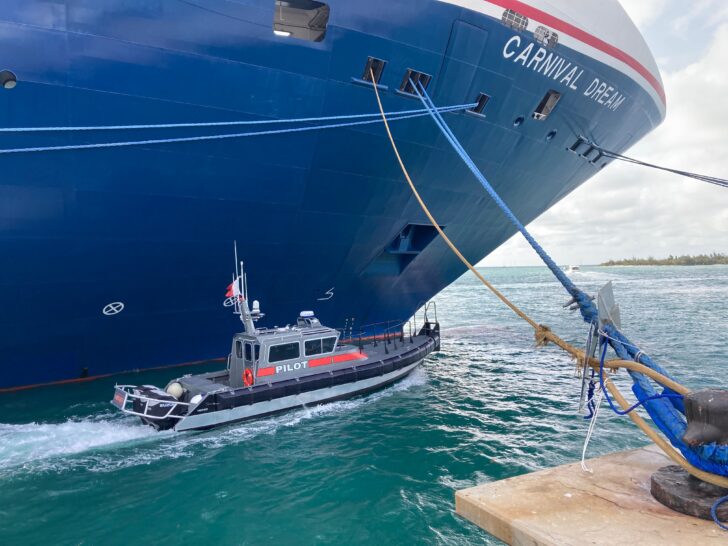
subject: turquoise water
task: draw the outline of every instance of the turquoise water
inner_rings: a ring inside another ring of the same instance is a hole
[[[124,544],[129,543],[318,544],[495,544],[499,542],[453,514],[454,490],[579,459],[587,424],[576,415],[580,382],[573,377],[573,364],[556,349],[534,349],[532,333],[468,275],[436,297],[443,334],[443,350],[402,383],[368,396],[202,433],[160,433],[113,412],[108,404],[114,379],[0,396],[0,544]],[[613,280],[626,332],[690,387],[723,386],[727,352],[724,337],[728,316],[728,266],[678,268],[586,268],[572,278],[592,293],[607,280]],[[541,323],[548,324],[567,339],[582,344],[587,331],[576,315],[561,309],[566,297],[544,268],[484,268],[484,274]],[[589,451],[591,456],[646,443],[629,421],[603,411]],[[164,383],[174,371],[133,374],[121,379],[135,383]]]

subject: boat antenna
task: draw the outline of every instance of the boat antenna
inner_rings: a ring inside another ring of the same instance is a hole
[[[247,278],[247,274],[244,273],[243,275],[244,291],[244,296],[247,301],[248,298],[248,293]]]
[[[237,246],[237,242],[238,241],[234,240],[234,247],[235,267],[235,272],[236,276],[239,275],[238,268],[238,261]]]

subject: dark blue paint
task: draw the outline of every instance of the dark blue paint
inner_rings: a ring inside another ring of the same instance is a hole
[[[437,238],[396,276],[387,268],[369,267],[408,223],[428,223],[404,183],[381,124],[357,128],[237,140],[0,157],[0,388],[94,375],[224,356],[238,323],[221,301],[233,267],[232,242],[235,238],[248,270],[251,293],[261,301],[268,325],[290,323],[301,309],[314,308],[325,323],[341,327],[354,316],[357,324],[404,318],[463,272],[461,265]],[[565,150],[580,133],[615,151],[624,150],[660,122],[660,114],[645,91],[622,74],[558,45],[557,51],[587,69],[579,83],[584,86],[596,75],[609,80],[630,96],[614,113],[568,90],[546,123],[529,118],[543,93],[560,85],[502,58],[502,46],[514,32],[485,16],[435,1],[331,1],[331,19],[326,39],[320,44],[278,37],[272,34],[273,1],[8,0],[0,6],[0,67],[14,70],[20,83],[13,91],[0,90],[0,126],[131,124],[301,117],[377,111],[372,89],[356,83],[369,55],[385,59],[383,104],[388,111],[419,107],[418,101],[396,93],[407,67],[434,75],[430,90],[437,104],[466,103],[484,91],[492,97],[482,117],[447,113],[448,124],[520,220],[529,222],[596,172],[597,167]],[[514,232],[428,118],[393,123],[394,133],[412,175],[435,215],[468,258],[477,262]],[[220,133],[220,128],[69,134],[0,134],[0,148],[32,146]],[[127,308],[115,317],[102,316],[103,306],[121,300]],[[317,301],[333,285],[334,298]],[[512,127],[518,115],[526,118],[519,128]]]

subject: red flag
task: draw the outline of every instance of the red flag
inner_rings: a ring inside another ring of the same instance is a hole
[[[242,278],[238,277],[229,285],[228,285],[226,293],[226,298],[238,298],[242,299],[241,289],[240,284]]]

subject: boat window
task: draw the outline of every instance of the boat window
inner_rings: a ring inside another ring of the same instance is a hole
[[[324,40],[331,10],[327,4],[311,0],[276,0],[273,28],[275,35],[282,37],[292,37],[309,41],[320,42]]]
[[[533,113],[533,118],[536,120],[542,121],[547,118],[561,98],[561,94],[558,92],[550,89],[544,96],[539,104]]]
[[[305,355],[309,356],[321,354],[322,350],[322,346],[321,339],[313,339],[305,341]]]
[[[256,363],[259,359],[260,355],[260,345],[256,344],[254,347],[254,351],[255,359]]]
[[[289,343],[271,346],[269,352],[269,362],[272,363],[287,360],[298,358],[300,355],[300,346],[298,342]]]
[[[325,338],[321,340],[322,342],[322,353],[328,353],[333,351],[336,343],[336,337],[331,337],[329,338]]]
[[[235,344],[236,350],[236,357],[240,359],[241,357],[242,359],[242,343],[240,340],[236,340]]]
[[[249,362],[252,361],[252,345],[249,343],[245,343],[245,360]]]

